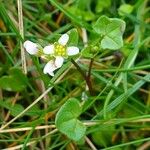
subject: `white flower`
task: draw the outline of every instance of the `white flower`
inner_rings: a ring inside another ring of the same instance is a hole
[[[59,44],[65,46],[67,43],[69,39],[69,38],[68,34],[64,34],[59,38],[58,42]]]
[[[67,47],[67,43],[69,40],[69,36],[68,34],[64,34],[59,38],[58,42],[55,43],[51,45],[49,45],[45,47],[44,46],[43,52],[45,55],[49,55],[55,58],[54,59],[54,60],[47,63],[44,69],[44,73],[46,74],[47,73],[53,76],[53,71],[62,66],[65,58],[67,58],[69,56],[75,55],[79,53],[79,48],[74,46]]]
[[[39,51],[38,46],[37,44],[32,42],[28,40],[26,41],[25,41],[23,45],[27,52],[32,55],[36,55],[38,52]]]
[[[57,68],[55,65],[54,61],[52,60],[48,62],[45,66],[43,70],[44,74],[48,74],[47,73],[52,76],[54,76],[53,70],[54,72]]]
[[[47,73],[52,76],[54,76],[53,70],[54,71],[62,66],[63,62],[63,59],[59,58],[59,55],[58,58],[57,56],[55,60],[50,60],[45,66],[43,70],[44,74],[48,74]]]

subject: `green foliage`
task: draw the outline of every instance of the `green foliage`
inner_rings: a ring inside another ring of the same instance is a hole
[[[93,132],[92,137],[95,143],[98,145],[105,147],[107,147],[107,144],[108,146],[111,142],[112,137],[115,131],[115,126],[111,126],[111,128],[110,126],[108,131],[108,128],[102,128],[104,129],[99,128],[99,131]]]
[[[77,29],[73,28],[75,29],[72,29],[67,32],[69,36],[69,40],[67,44],[70,46],[77,46],[78,44],[79,37],[78,34]]]
[[[76,4],[72,6],[67,8],[70,12],[74,14],[80,19],[87,21],[91,21],[95,19],[95,15],[91,10],[91,0],[81,0],[83,1],[78,0],[74,3]]]
[[[86,21],[89,21],[94,20],[95,16],[94,13],[93,13],[90,11],[86,11],[82,9],[80,9],[77,7],[71,7],[67,9],[69,10],[67,11],[69,11],[77,15],[78,17],[78,18],[82,19]]]
[[[82,109],[80,105],[80,104],[77,99],[73,98],[70,98],[60,109],[57,114],[56,117],[55,123],[57,128],[63,133],[69,137],[69,138],[73,140],[78,141],[85,135],[86,128],[84,124],[79,120],[78,119],[78,118],[80,115],[82,111]]]
[[[93,26],[93,28],[99,35],[100,33],[101,39],[102,37],[100,45],[103,49],[107,49],[116,50],[122,47],[123,45],[123,41],[122,36],[124,32],[125,28],[125,22],[123,20],[115,18],[109,18],[105,16],[101,16],[96,22]]]
[[[27,85],[27,77],[23,74],[21,70],[17,68],[11,68],[9,71],[9,75],[5,75],[0,78],[0,87],[5,90],[10,91],[21,91],[25,89]]]
[[[97,43],[96,45],[90,45],[86,47],[82,50],[82,56],[86,58],[93,58],[95,54],[99,52],[100,51],[100,47],[98,45],[97,47]]]
[[[54,0],[49,0],[50,2],[60,10],[68,17],[75,23],[78,25],[80,25],[80,26],[85,28],[89,31],[92,31],[92,29],[89,23],[85,22],[82,18],[77,18],[79,17],[75,15],[77,14],[74,14],[66,9],[66,8],[63,7],[63,5]]]
[[[95,11],[96,9],[96,12],[100,13],[101,12],[105,9],[109,9],[111,5],[111,0],[107,0],[103,1],[101,0],[97,0],[96,6]]]
[[[124,4],[120,6],[118,10],[120,16],[125,16],[125,14],[129,14],[132,13],[133,9],[133,6],[128,4]]]
[[[92,58],[93,56],[92,51],[90,46],[86,47],[82,50],[82,56],[88,58]]]
[[[88,150],[93,149],[110,150],[121,150],[140,149],[150,141],[148,134],[149,129],[150,107],[149,85],[150,79],[150,58],[149,45],[150,41],[149,8],[149,0],[126,1],[124,0],[119,1],[107,0],[70,0],[66,1],[50,0],[24,0],[10,1],[1,0],[0,5],[0,101],[0,149],[14,149],[19,146],[21,150],[30,149],[44,149],[48,150],[53,149],[75,149]],[[21,47],[20,43],[29,40],[36,42],[44,46],[57,42],[60,36],[65,33],[69,34],[69,40],[66,46],[75,46],[79,48],[80,53],[74,57],[65,60],[62,67],[54,71],[54,77],[43,74],[43,68],[46,63],[45,59],[30,56],[25,52],[27,75],[23,74],[22,66]],[[18,15],[23,17],[23,26],[24,36],[21,38]],[[21,5],[16,2],[22,2],[23,15],[18,13],[18,9]],[[76,66],[71,62],[76,61]]]
[[[20,104],[11,104],[13,103],[9,100],[3,100],[5,101],[1,100],[0,103],[0,107],[2,107],[8,110],[12,116],[16,116],[21,113],[24,109],[24,107]],[[35,116],[42,115],[40,114],[44,111],[42,110],[40,110],[37,106],[33,106],[35,107],[31,107],[33,108],[26,113],[25,114],[25,115],[30,116]]]
[[[11,115],[14,116],[16,116],[24,110],[23,106],[19,104],[13,104],[15,105],[11,104],[11,102],[9,100],[5,101],[7,100],[4,101],[0,100],[0,107],[3,107],[9,110]]]
[[[30,116],[39,116],[45,111],[43,110],[42,110],[37,106],[36,105],[31,108],[33,109],[30,109],[27,113],[26,111],[25,115]]]

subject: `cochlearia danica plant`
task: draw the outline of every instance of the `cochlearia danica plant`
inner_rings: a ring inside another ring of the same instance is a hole
[[[90,92],[92,95],[92,89],[89,77],[83,71],[78,64],[74,61],[74,57],[85,57],[93,60],[96,56],[99,53],[103,51],[109,51],[114,50],[112,51],[119,50],[123,45],[123,36],[122,38],[125,28],[125,23],[123,20],[116,18],[109,18],[106,16],[102,16],[93,24],[92,25],[92,30],[93,34],[95,34],[97,38],[93,40],[95,40],[93,45],[88,45],[84,48],[82,49],[81,50],[79,45],[77,45],[78,38],[78,34],[77,29],[72,29],[66,33],[60,35],[58,39],[54,42],[49,42],[49,44],[43,46],[42,47],[40,43],[35,43],[29,40],[25,41],[24,43],[24,47],[27,52],[31,55],[33,55],[37,57],[39,57],[43,60],[45,65],[43,71],[44,74],[47,74],[51,76],[54,76],[55,72],[62,67],[65,62],[70,61],[74,64],[76,68],[81,74],[85,80],[88,86]],[[56,116],[55,123],[57,128],[71,139],[75,141],[80,141],[85,136],[86,132],[86,127],[83,122],[79,120],[79,117],[82,112],[82,106],[76,98],[71,98],[61,107]]]

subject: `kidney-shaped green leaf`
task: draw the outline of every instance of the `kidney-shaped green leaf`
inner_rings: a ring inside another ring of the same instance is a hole
[[[123,45],[123,41],[122,36],[124,32],[125,28],[125,22],[123,20],[115,18],[109,18],[105,16],[101,16],[96,22],[93,26],[93,29],[102,37],[101,42],[101,44],[100,42],[102,48],[104,49],[108,49],[115,50],[121,48]]]
[[[85,134],[86,128],[84,124],[80,121],[79,122],[78,118],[81,113],[82,109],[77,99],[73,98],[71,98],[61,107],[56,116],[55,122],[56,126],[60,131],[66,135],[71,139],[75,141],[79,141]]]

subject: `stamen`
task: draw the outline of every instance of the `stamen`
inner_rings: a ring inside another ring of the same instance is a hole
[[[61,56],[65,57],[66,55],[66,46],[61,45],[58,43],[56,43],[54,44],[55,48],[55,55],[57,56]]]

